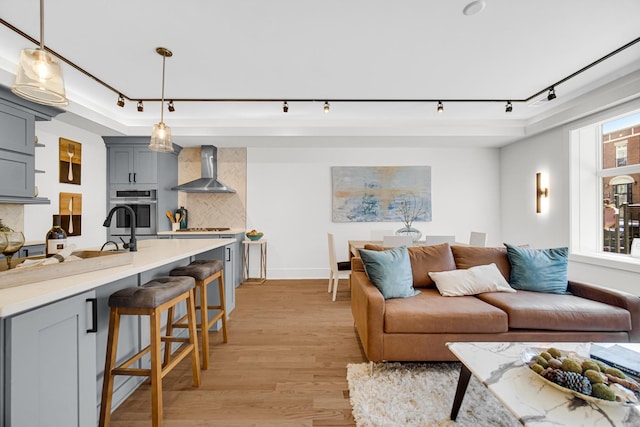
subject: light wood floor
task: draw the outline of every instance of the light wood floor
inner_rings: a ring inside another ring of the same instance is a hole
[[[210,333],[211,356],[209,369],[203,372],[201,388],[193,388],[188,358],[164,378],[164,426],[186,427],[201,426],[270,426],[277,427],[300,426],[354,426],[346,381],[346,364],[366,362],[358,341],[351,316],[349,291],[346,281],[341,281],[336,302],[332,302],[327,290],[327,280],[289,280],[285,281],[267,281],[264,285],[244,284],[236,289],[236,307],[230,318],[228,343],[223,343],[221,333]],[[150,426],[150,387],[145,383],[114,412],[111,425],[115,427]]]

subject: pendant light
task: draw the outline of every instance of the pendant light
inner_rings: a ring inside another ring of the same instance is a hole
[[[35,49],[26,48],[21,51],[20,59],[15,81],[11,91],[21,97],[34,102],[46,105],[64,106],[69,103],[66,97],[62,73],[59,62],[50,53],[45,50],[44,43],[44,0],[40,0],[40,47]]]
[[[160,122],[154,125],[152,132],[150,144],[149,144],[148,148],[153,151],[164,152],[172,152],[174,151],[172,143],[171,131],[170,127],[166,126],[163,121],[165,74],[165,64],[166,58],[172,56],[172,52],[164,47],[159,47],[156,48],[156,52],[163,57],[162,86],[161,109],[161,115]]]

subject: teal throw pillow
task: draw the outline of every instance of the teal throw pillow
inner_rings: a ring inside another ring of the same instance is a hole
[[[505,243],[509,260],[511,265],[510,284],[515,289],[549,293],[564,294],[567,292],[568,279],[568,248],[535,249],[510,245]]]
[[[363,262],[365,271],[369,279],[380,291],[385,299],[410,297],[419,294],[420,291],[415,290],[413,286],[413,276],[408,251],[406,246],[402,246],[393,249],[380,251],[361,249],[358,251]]]

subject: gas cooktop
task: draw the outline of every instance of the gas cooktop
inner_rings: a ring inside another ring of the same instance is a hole
[[[216,231],[227,231],[231,229],[228,227],[193,227],[195,228],[191,228],[179,229],[175,231],[184,232],[201,232],[205,231],[209,232]]]

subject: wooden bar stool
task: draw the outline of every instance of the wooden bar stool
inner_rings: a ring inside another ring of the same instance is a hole
[[[195,279],[195,286],[199,293],[199,297],[200,303],[195,308],[200,311],[200,322],[195,325],[201,331],[202,369],[208,369],[209,361],[209,340],[208,331],[214,323],[221,319],[222,321],[223,342],[228,342],[227,323],[227,318],[225,300],[223,270],[224,265],[222,260],[195,260],[186,266],[174,268],[170,273],[171,276],[188,276]],[[207,285],[217,278],[220,304],[213,306],[208,305],[207,292]],[[186,316],[183,316],[167,328],[183,328],[187,327],[185,320]],[[219,310],[217,314],[210,318],[208,310]]]
[[[148,376],[151,382],[152,400],[152,426],[157,427],[162,426],[163,418],[162,387],[162,378],[175,367],[188,355],[191,355],[193,383],[197,388],[200,384],[200,373],[195,310],[195,280],[190,277],[158,277],[141,286],[122,289],[112,294],[109,299],[110,312],[107,347],[99,425],[100,427],[109,426],[110,422],[114,375]],[[121,315],[146,315],[150,317],[150,345],[140,351],[119,366],[115,366],[116,360],[120,319]],[[167,336],[161,336],[161,313],[166,310],[172,310],[180,301],[186,301],[189,334],[188,338],[173,337],[169,326],[171,322],[167,320]],[[130,367],[149,351],[151,355],[151,369]],[[172,343],[183,343],[175,352],[171,353]],[[165,343],[166,352],[162,363],[161,343]]]

